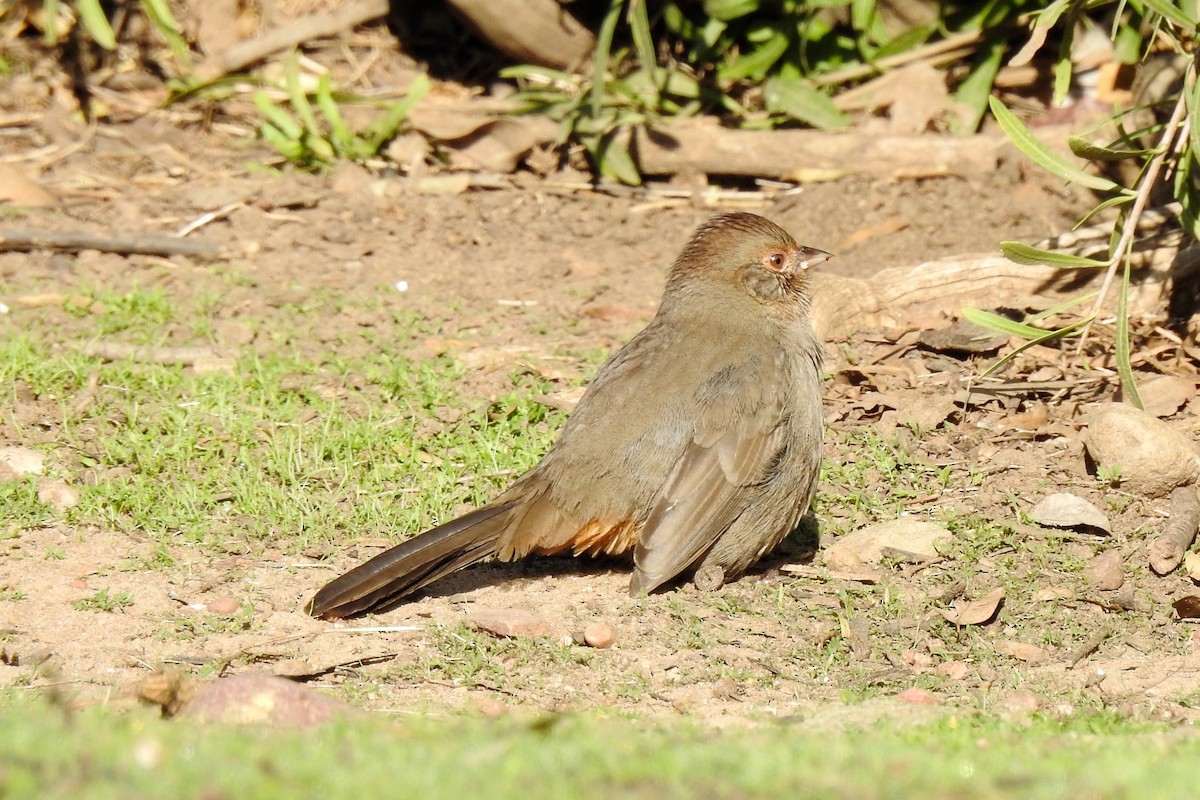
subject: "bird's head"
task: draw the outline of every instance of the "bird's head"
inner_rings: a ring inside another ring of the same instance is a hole
[[[774,223],[762,217],[744,212],[734,212],[713,217],[696,231],[675,262],[668,278],[668,291],[695,291],[704,286],[747,295],[764,304],[780,307],[807,306],[807,270],[831,257],[829,253],[814,248],[798,245],[791,235]]]

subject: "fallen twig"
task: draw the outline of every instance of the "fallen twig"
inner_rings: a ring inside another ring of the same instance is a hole
[[[115,342],[94,341],[79,344],[79,348],[84,354],[111,361],[126,360],[148,363],[175,365],[192,365],[198,362],[217,358],[217,354],[211,347],[153,347],[132,345]]]
[[[1079,663],[1096,651],[1110,635],[1110,631],[1106,628],[1103,628],[1082,645],[1070,653],[1067,658],[1068,668],[1073,668]]]
[[[208,259],[222,258],[224,254],[223,246],[211,241],[196,239],[184,240],[173,236],[154,234],[129,234],[110,236],[99,235],[81,231],[54,231],[27,229],[0,230],[0,251],[25,251],[43,249],[73,251],[87,250],[123,254],[141,254],[165,256],[180,255]]]
[[[1200,497],[1194,485],[1177,487],[1171,494],[1170,511],[1170,518],[1162,533],[1149,547],[1149,561],[1151,569],[1158,575],[1164,575],[1174,570],[1182,561],[1186,552],[1193,542],[1200,527]]]
[[[359,0],[333,13],[320,13],[300,18],[290,25],[272,30],[262,37],[240,43],[214,55],[196,69],[196,79],[202,83],[210,82],[227,74],[238,71],[274,53],[314,39],[331,36],[386,15],[389,11],[389,0]]]

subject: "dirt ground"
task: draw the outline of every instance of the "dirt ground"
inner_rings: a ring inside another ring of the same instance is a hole
[[[0,685],[31,690],[52,685],[83,702],[132,703],[133,687],[165,663],[202,676],[258,671],[297,677],[369,709],[396,712],[613,709],[636,714],[692,716],[718,725],[778,717],[830,722],[885,714],[918,715],[920,705],[1021,714],[1102,707],[1154,718],[1190,719],[1200,683],[1200,650],[1170,604],[1195,590],[1185,575],[1155,576],[1146,567],[1146,545],[1164,523],[1166,504],[1101,485],[1085,468],[1079,422],[1082,405],[1114,397],[1115,381],[1081,382],[1086,391],[1030,390],[964,409],[954,401],[996,353],[969,358],[918,345],[907,333],[952,322],[900,313],[900,325],[829,341],[826,454],[832,469],[819,506],[820,551],[793,540],[745,578],[711,593],[688,586],[642,599],[627,597],[627,571],[619,565],[562,560],[479,567],[448,579],[431,595],[378,618],[334,624],[309,619],[302,605],[321,584],[376,549],[350,540],[338,551],[309,555],[273,548],[215,558],[182,542],[170,545],[175,565],[153,571],[124,568],[156,547],[147,537],[62,523],[28,530],[3,521],[0,586],[22,591],[20,602],[0,602],[0,629],[5,630]],[[0,155],[59,199],[0,222],[0,229],[85,230],[100,233],[170,233],[211,211],[238,204],[198,232],[231,253],[214,265],[190,258],[38,251],[0,253],[0,301],[43,293],[159,288],[187,308],[204,300],[214,319],[210,342],[182,323],[164,330],[161,343],[320,352],[348,325],[344,315],[315,318],[286,342],[268,334],[280,306],[319,296],[351,309],[371,301],[438,319],[469,367],[461,391],[482,401],[503,388],[513,361],[557,347],[612,350],[653,316],[666,268],[693,228],[723,206],[572,189],[528,176],[499,189],[423,195],[401,177],[346,167],[321,177],[259,169],[271,154],[240,136],[154,113],[87,129],[33,84],[13,80],[0,101],[0,115],[30,115],[27,123],[1,128]],[[951,255],[995,253],[1000,240],[1035,241],[1070,228],[1090,201],[1009,160],[986,179],[842,180],[805,186],[802,193],[742,206],[773,219],[806,243],[838,254],[823,270],[857,277]],[[878,520],[863,512],[861,494],[886,498],[896,493],[906,518],[942,523],[956,538],[935,561],[892,560],[859,571],[825,562],[822,552],[842,535]],[[52,449],[61,428],[60,401],[2,388],[17,404],[0,410],[0,444]],[[1024,516],[1037,501],[1056,490],[1078,493],[1111,515],[1112,536],[1040,528]],[[165,619],[224,595],[240,599],[245,626],[214,625],[184,641],[162,635]],[[92,338],[88,317],[9,302],[0,337],[50,321],[60,343]],[[460,626],[484,609],[533,610],[548,630],[534,639],[496,640]],[[1005,592],[1002,608],[980,624],[953,625],[939,611],[999,588]],[[116,614],[75,609],[72,602],[95,591],[98,578],[138,600]],[[617,634],[611,649],[586,648],[571,638],[592,622],[608,622]],[[857,463],[881,440],[898,460],[893,470]],[[1195,401],[1167,416],[1195,438]],[[1116,552],[1118,581],[1096,579],[1097,558]],[[929,471],[945,471],[940,490],[923,489]],[[1064,377],[1060,367],[1030,359],[1024,366]],[[368,541],[400,532],[362,531]],[[58,560],[39,557],[53,547],[66,553]]]

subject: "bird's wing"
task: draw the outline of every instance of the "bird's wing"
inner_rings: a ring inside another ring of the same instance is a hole
[[[694,439],[683,452],[666,484],[653,503],[635,550],[635,570],[630,591],[650,591],[675,577],[703,556],[746,508],[753,493],[750,487],[766,478],[784,443],[782,405],[775,401],[766,403],[757,411],[719,425],[708,424],[702,419]]]

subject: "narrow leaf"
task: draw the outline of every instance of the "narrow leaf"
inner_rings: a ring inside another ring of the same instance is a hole
[[[1006,48],[1004,40],[992,39],[982,45],[970,72],[955,91],[955,100],[971,109],[971,117],[955,126],[960,132],[975,132],[978,128],[988,104],[993,84],[1000,67]]]
[[[1096,215],[1111,207],[1130,203],[1134,201],[1135,197],[1130,195],[1122,194],[1111,197],[1098,204],[1085,214],[1083,218],[1076,224],[1076,228],[1081,227]]]
[[[1071,151],[1078,157],[1093,161],[1115,161],[1149,156],[1153,151],[1142,149],[1119,149],[1095,144],[1078,135],[1070,135],[1068,141]]]
[[[420,73],[411,80],[407,93],[404,98],[390,105],[386,114],[372,125],[368,140],[371,152],[377,152],[384,143],[393,137],[418,103],[428,94],[433,85],[425,73]]]
[[[1130,283],[1130,259],[1127,255],[1124,261],[1122,280],[1118,297],[1118,305],[1116,318],[1115,353],[1117,364],[1117,371],[1128,402],[1137,408],[1145,409],[1137,388],[1132,368],[1131,357],[1128,298]]]
[[[760,4],[759,0],[704,0],[703,7],[705,14],[711,18],[721,21],[728,21],[749,15],[758,9]]]
[[[791,118],[821,129],[830,129],[846,127],[850,124],[850,118],[836,107],[828,96],[798,79],[772,78],[766,82],[764,89],[764,102],[768,111],[785,114]]]
[[[1043,265],[1066,268],[1100,268],[1107,267],[1109,263],[1070,254],[1054,252],[1041,249],[1019,242],[1008,241],[1001,243],[1000,247],[1004,255],[1010,260],[1016,263],[1028,265]]]
[[[604,94],[609,58],[616,26],[619,19],[622,0],[611,0],[609,9],[605,16],[598,34],[594,50],[593,62],[592,85],[590,91],[590,105],[593,116],[599,116],[603,104]]]
[[[1052,151],[1032,134],[1026,126],[997,98],[991,96],[989,103],[992,112],[1003,131],[1023,153],[1040,166],[1063,179],[1099,191],[1126,191],[1110,180],[1089,174]]]
[[[657,85],[657,55],[654,41],[650,28],[647,11],[647,0],[631,0],[627,13],[627,20],[630,27],[632,37],[641,67],[648,75],[652,84]]]
[[[638,186],[642,183],[641,177],[635,162],[628,151],[618,139],[618,132],[613,132],[601,137],[595,151],[597,166],[601,174],[614,178],[628,185]]]
[[[1026,339],[1038,338],[1046,333],[1046,329],[1038,328],[985,310],[969,307],[961,309],[962,317],[975,324],[1008,336],[1015,336]]]
[[[141,0],[141,5],[147,16],[170,46],[181,66],[185,71],[190,72],[192,63],[190,51],[166,0]]]
[[[1187,16],[1177,5],[1166,0],[1141,0],[1148,8],[1166,18],[1187,31],[1194,31],[1198,21]]]
[[[1015,348],[987,368],[983,373],[984,377],[994,374],[1015,357],[1026,350],[1053,340],[1064,337],[1074,332],[1090,321],[1091,317],[1076,320],[1060,328],[1044,332],[1041,336],[1031,339]]]
[[[760,79],[782,57],[787,50],[789,43],[787,36],[778,32],[775,36],[757,47],[752,51],[718,68],[718,75],[723,80],[737,80],[749,77]]]
[[[77,5],[80,19],[88,33],[96,43],[106,50],[113,50],[116,46],[115,35],[99,0],[78,0]]]
[[[267,121],[289,138],[299,140],[303,131],[302,127],[293,118],[280,108],[263,92],[256,92],[253,97],[254,104]]]

